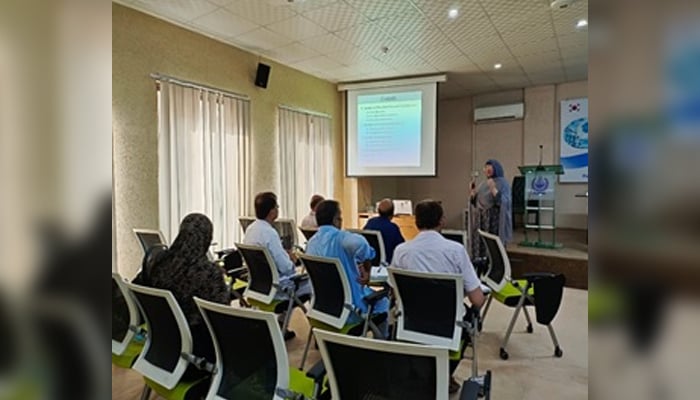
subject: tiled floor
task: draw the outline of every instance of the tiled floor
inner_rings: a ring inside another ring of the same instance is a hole
[[[500,359],[498,353],[501,341],[513,311],[494,302],[485,321],[483,332],[479,338],[478,357],[480,373],[488,369],[492,371],[493,377],[492,400],[510,399],[525,400],[542,398],[575,400],[588,398],[588,322],[587,311],[588,291],[566,288],[561,308],[553,324],[564,353],[562,358],[553,357],[554,350],[546,327],[536,324],[534,334],[525,334],[525,321],[521,314],[508,346],[510,357],[506,362]],[[112,368],[112,400],[138,399],[144,383],[137,372]],[[303,351],[308,325],[302,313],[296,310],[292,319],[292,327],[298,336],[287,344],[291,366],[298,366]],[[471,370],[471,361],[464,359],[455,373],[459,381],[467,378]],[[312,348],[307,366],[319,359],[319,353]],[[450,399],[459,399],[458,393]]]

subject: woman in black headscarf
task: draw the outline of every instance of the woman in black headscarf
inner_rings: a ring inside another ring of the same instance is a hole
[[[504,175],[504,170],[501,164],[496,160],[491,159],[485,163],[484,170],[487,180],[481,183],[477,189],[472,182],[470,197],[470,202],[473,207],[472,231],[470,234],[472,238],[472,258],[487,257],[486,250],[482,241],[479,237],[477,230],[480,229],[498,236],[505,246],[512,238],[512,199],[510,186]]]
[[[151,286],[171,291],[186,317],[192,333],[193,343],[193,353],[197,356],[205,357],[211,362],[215,362],[215,354],[209,333],[200,313],[193,299],[194,296],[221,304],[230,304],[230,292],[224,280],[223,271],[212,263],[206,256],[213,237],[213,226],[208,217],[202,214],[193,213],[186,216],[181,223],[179,233],[170,248],[157,254],[152,260],[149,270],[149,281]]]

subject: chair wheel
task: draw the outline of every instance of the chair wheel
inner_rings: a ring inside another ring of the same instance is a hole
[[[526,329],[527,333],[533,333],[533,328],[532,324],[528,324],[527,328]]]
[[[563,353],[563,352],[560,347],[557,346],[555,349],[555,357],[560,358],[562,357]]]
[[[507,360],[509,358],[509,354],[506,352],[504,348],[500,348],[500,358],[503,360]]]

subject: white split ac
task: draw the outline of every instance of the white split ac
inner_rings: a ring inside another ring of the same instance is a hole
[[[477,108],[474,111],[474,120],[476,123],[483,122],[487,122],[502,121],[522,119],[524,115],[524,103],[517,103],[514,104]]]

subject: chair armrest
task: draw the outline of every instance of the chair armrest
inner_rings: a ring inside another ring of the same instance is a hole
[[[462,390],[460,396],[460,400],[477,400],[479,395],[480,387],[479,383],[471,380],[465,380],[463,384]]]
[[[239,268],[237,268],[229,270],[226,271],[226,274],[232,278],[239,278],[247,272],[247,268],[243,267]]]
[[[373,304],[375,303],[381,299],[388,296],[390,291],[388,288],[384,288],[364,297],[363,296],[363,301],[368,304]]]
[[[293,282],[297,285],[302,282],[309,279],[309,275],[306,273],[302,273],[304,274],[299,274],[291,276],[290,279]]]
[[[238,250],[235,248],[230,248],[226,249],[223,249],[215,252],[215,253],[219,258],[223,258],[228,255],[236,252]]]
[[[314,380],[314,382],[321,383],[325,377],[326,373],[325,365],[324,365],[322,360],[320,360],[306,372],[306,376]]]
[[[207,361],[207,359],[203,357],[198,357],[192,354],[186,353],[181,353],[181,357],[191,364],[195,366],[197,369],[208,372],[213,374],[217,372],[215,365]]]

